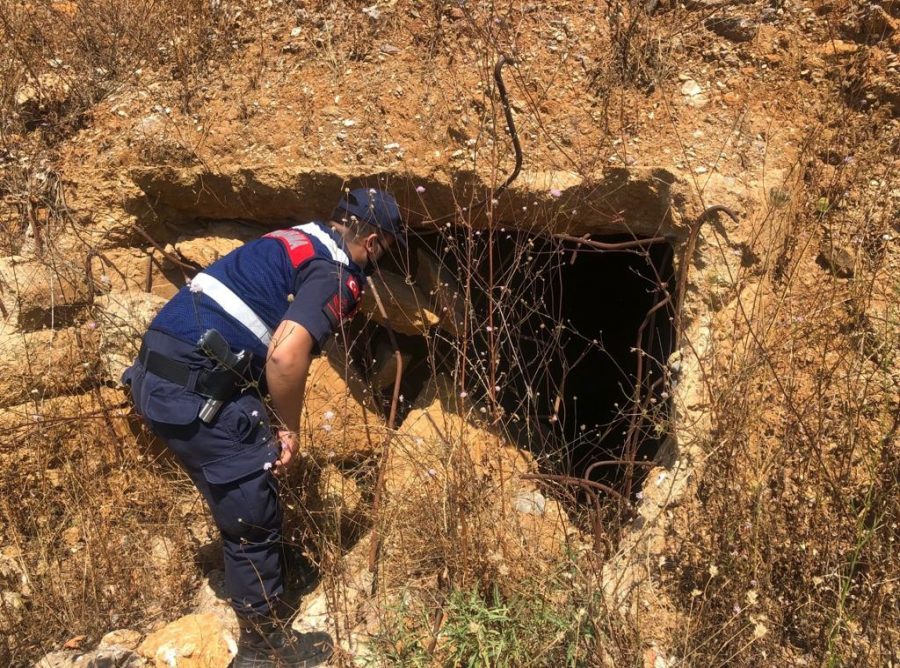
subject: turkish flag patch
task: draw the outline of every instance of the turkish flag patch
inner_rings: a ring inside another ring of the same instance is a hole
[[[349,276],[346,281],[346,285],[352,296],[354,300],[358,300],[361,294],[362,290],[358,280],[353,276]]]
[[[357,278],[350,276],[346,280],[342,288],[329,299],[324,305],[323,310],[333,328],[338,326],[342,322],[351,318],[357,312],[359,305],[359,299],[362,289]]]

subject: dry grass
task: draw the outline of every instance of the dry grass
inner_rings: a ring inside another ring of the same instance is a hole
[[[5,474],[0,482],[0,534],[3,538],[0,565],[4,594],[0,608],[0,661],[5,665],[23,665],[73,637],[85,636],[89,645],[111,629],[144,626],[185,607],[196,584],[196,571],[190,565],[197,546],[188,529],[192,515],[199,515],[200,509],[179,492],[185,485],[152,464],[152,452],[138,445],[130,430],[125,411],[115,405],[121,401],[120,393],[106,391],[29,403],[21,407],[4,409],[1,459]]]
[[[2,409],[0,457],[5,474],[0,481],[0,664],[25,665],[77,635],[89,646],[110,629],[148,625],[187,607],[199,573],[194,565],[198,544],[205,543],[203,510],[171,463],[157,463],[157,454],[129,427],[121,393],[98,387],[102,378],[89,378],[81,394],[53,399],[36,394],[31,402]],[[57,145],[88,122],[93,105],[130,80],[141,67],[174,86],[184,107],[192,105],[197,79],[228,17],[209,2],[18,2],[11,0],[0,3],[0,30],[4,45],[0,55],[0,195],[3,199],[0,241],[4,256],[26,251],[43,259],[53,273],[59,263],[54,242],[70,226],[60,180],[52,166]],[[85,323],[91,316],[80,303],[74,311],[74,324]],[[80,355],[61,363],[78,366]],[[96,352],[85,352],[83,359],[95,359]]]
[[[883,151],[892,131],[874,119],[838,115],[802,160],[809,161],[807,181],[791,211],[794,227],[771,270],[774,279],[751,299],[745,296],[730,323],[723,323],[725,344],[708,370],[714,431],[697,491],[697,512],[678,521],[669,585],[688,617],[679,646],[687,665],[890,665],[898,656],[897,530],[900,517],[900,478],[897,473],[900,379],[897,256],[891,245],[897,231]],[[830,275],[814,263],[820,248],[853,248],[854,277],[841,279]],[[776,257],[778,249],[760,248],[763,256]]]
[[[179,86],[183,108],[189,109],[197,88],[196,83],[208,56],[221,38],[220,30],[227,25],[228,16],[217,4],[193,0],[175,2],[49,1],[22,3],[10,0],[0,5],[0,23],[6,48],[0,70],[0,98],[3,111],[0,132],[7,142],[11,135],[38,128],[42,133],[60,137],[78,129],[93,104],[133,77],[136,69],[148,68]]]

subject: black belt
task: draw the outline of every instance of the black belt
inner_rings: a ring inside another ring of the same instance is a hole
[[[148,371],[170,382],[183,386],[204,396],[222,400],[230,398],[234,393],[236,382],[240,380],[245,369],[193,369],[187,364],[171,359],[160,353],[149,348],[142,342],[138,358],[142,366]]]

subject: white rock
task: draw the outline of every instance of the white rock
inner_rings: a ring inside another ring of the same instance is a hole
[[[101,639],[97,649],[117,648],[121,648],[129,650],[135,650],[143,639],[143,635],[138,631],[130,629],[118,629],[105,634]]]
[[[514,500],[513,505],[516,511],[524,514],[535,515],[543,515],[546,508],[547,499],[537,490],[526,490],[518,492]]]
[[[689,79],[683,83],[680,89],[682,94],[688,97],[695,97],[701,94],[703,91],[702,87],[693,79]]]

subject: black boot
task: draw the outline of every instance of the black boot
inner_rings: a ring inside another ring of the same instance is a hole
[[[237,651],[230,668],[311,668],[324,664],[331,655],[331,638],[325,633],[298,634],[291,629],[289,621],[282,622],[273,617],[239,618],[240,628],[240,637]]]

